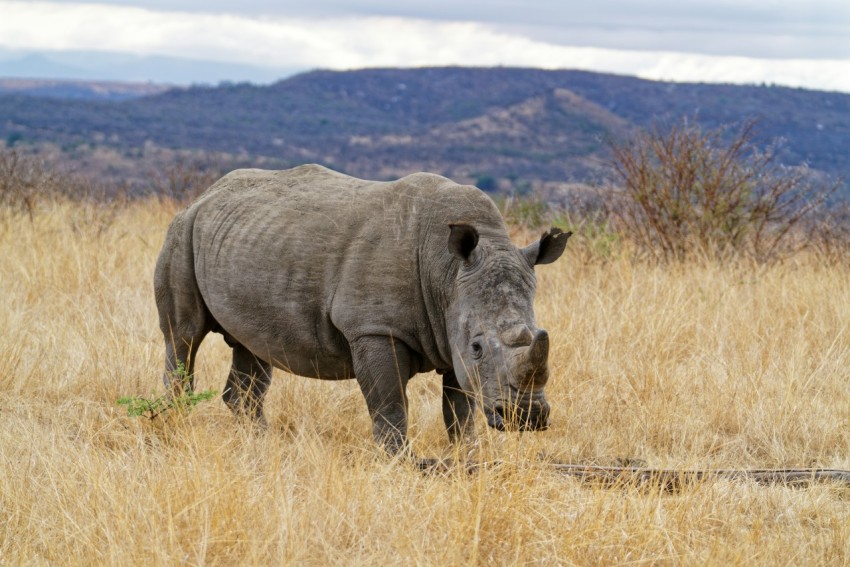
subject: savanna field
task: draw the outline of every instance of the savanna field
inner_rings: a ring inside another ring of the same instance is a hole
[[[218,396],[186,412],[167,412],[154,419],[128,416],[118,397],[161,395],[163,345],[151,288],[154,266],[168,223],[180,205],[154,198],[107,204],[58,198],[39,203],[30,211],[0,207],[0,565],[206,565],[515,564],[850,565],[850,487],[827,483],[801,487],[709,478],[670,492],[654,486],[588,484],[546,468],[545,461],[608,465],[629,462],[674,469],[820,467],[850,469],[850,265],[805,251],[774,262],[695,260],[673,263],[645,262],[628,253],[602,254],[578,234],[559,263],[538,267],[537,320],[551,335],[549,400],[552,405],[552,428],[540,433],[504,434],[490,430],[478,414],[479,460],[501,462],[471,474],[460,467],[432,476],[383,456],[374,444],[365,403],[355,382],[319,382],[276,371],[265,406],[270,428],[262,432],[236,421]],[[442,424],[439,377],[429,373],[410,381],[411,434],[417,454],[456,459]],[[222,390],[231,354],[218,334],[205,340],[197,359],[198,388]],[[523,246],[540,234],[516,229],[514,241]]]

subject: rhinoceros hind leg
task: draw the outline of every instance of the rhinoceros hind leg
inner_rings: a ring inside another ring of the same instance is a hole
[[[211,329],[214,323],[207,309],[195,280],[194,267],[189,225],[176,218],[169,228],[166,240],[156,266],[154,281],[154,291],[160,326],[164,338],[166,350],[163,380],[169,395],[178,394],[182,391],[194,389],[194,368],[195,356],[202,341]]]
[[[209,317],[206,309],[198,293],[196,297],[189,293],[178,296],[167,288],[158,288],[157,293],[157,304],[160,315],[160,324],[165,343],[165,367],[163,379],[168,395],[178,395],[184,391],[194,391],[194,368],[196,355],[201,343],[210,330]]]
[[[272,369],[271,365],[255,356],[252,352],[238,342],[227,340],[228,344],[233,348],[232,364],[223,395],[226,405],[238,416],[248,417],[263,426],[267,425],[263,412],[263,401],[271,381]]]
[[[194,362],[200,344],[206,333],[191,337],[166,337],[166,346],[165,369],[163,376],[163,380],[168,395],[179,395],[184,392],[192,392],[194,388]]]

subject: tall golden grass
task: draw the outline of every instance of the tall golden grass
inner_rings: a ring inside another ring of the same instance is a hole
[[[185,564],[198,565],[361,564],[755,564],[850,564],[850,488],[822,484],[803,489],[725,480],[703,480],[672,494],[652,487],[589,485],[531,464],[544,455],[566,462],[608,464],[628,459],[668,468],[821,466],[850,469],[850,267],[803,255],[769,266],[699,262],[663,267],[620,259],[578,262],[578,240],[559,263],[540,268],[536,316],[552,336],[550,400],[553,407],[551,430],[532,434],[499,434],[478,420],[483,456],[503,463],[471,474],[423,475],[404,463],[387,460],[373,444],[365,405],[355,384],[312,381],[276,371],[267,405],[270,429],[262,433],[236,422],[218,398],[182,415],[165,415],[153,420],[128,417],[117,397],[161,393],[162,347],[152,293],[152,268],[175,205],[151,199],[115,206],[57,200],[41,203],[33,215],[0,209],[0,565]],[[411,434],[417,452],[424,456],[452,456],[440,415],[439,379],[427,374],[411,381]],[[216,334],[204,342],[198,358],[198,388],[222,388],[229,365],[229,351]]]

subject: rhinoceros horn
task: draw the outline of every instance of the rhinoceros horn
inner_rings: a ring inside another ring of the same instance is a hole
[[[538,369],[544,369],[547,362],[549,346],[549,340],[548,333],[543,329],[537,331],[529,348],[529,359],[533,368]]]

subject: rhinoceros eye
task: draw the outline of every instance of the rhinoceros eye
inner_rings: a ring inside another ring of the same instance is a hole
[[[478,359],[482,357],[483,351],[480,341],[473,341],[471,345],[473,358]]]

